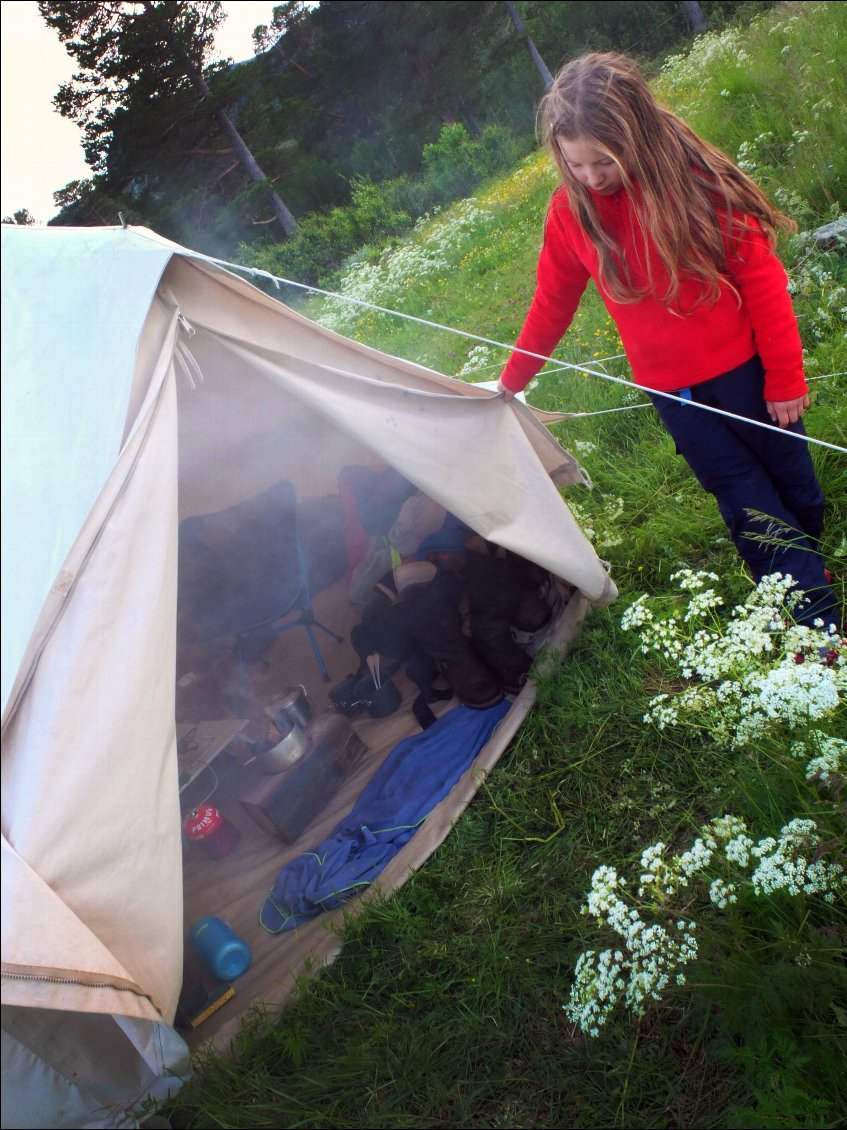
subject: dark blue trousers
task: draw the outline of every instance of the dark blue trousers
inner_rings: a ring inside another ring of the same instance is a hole
[[[769,573],[790,574],[808,598],[795,614],[799,622],[810,624],[819,617],[827,624],[838,622],[835,594],[825,575],[823,559],[818,549],[824,513],[824,498],[806,442],[699,409],[698,404],[709,405],[748,419],[772,424],[764,402],[764,369],[757,355],[739,367],[680,392],[692,398],[683,403],[651,395],[652,400],[675,444],[704,488],[713,494],[736,546],[756,582]],[[805,435],[802,421],[784,430]]]

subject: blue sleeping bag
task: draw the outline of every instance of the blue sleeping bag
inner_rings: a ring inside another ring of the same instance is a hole
[[[446,796],[476,757],[512,704],[506,700],[488,710],[476,710],[460,705],[443,715],[434,725],[398,744],[360,795],[353,809],[320,845],[283,866],[259,913],[260,924],[274,934],[296,927],[322,911],[335,908],[370,885],[386,865],[410,839],[432,809]]]

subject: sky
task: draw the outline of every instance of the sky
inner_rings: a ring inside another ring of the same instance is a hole
[[[54,111],[51,101],[62,82],[70,79],[74,64],[56,35],[43,23],[35,0],[1,0],[0,5],[0,45],[2,52],[0,123],[0,217],[7,217],[24,207],[40,222],[45,222],[58,213],[52,195],[71,181],[92,175],[82,156],[80,128]],[[228,17],[219,30],[216,43],[216,53],[239,61],[253,57],[252,32],[256,25],[271,22],[274,3],[241,1],[223,4]]]

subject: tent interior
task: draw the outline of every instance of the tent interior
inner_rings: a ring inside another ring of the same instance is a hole
[[[231,1038],[243,1012],[254,1000],[282,1002],[311,954],[325,961],[340,945],[335,928],[344,912],[328,912],[294,930],[274,935],[261,927],[257,913],[281,866],[320,843],[347,812],[385,758],[403,738],[422,731],[412,709],[420,689],[389,655],[379,662],[402,699],[388,715],[366,704],[346,713],[357,741],[355,756],[316,763],[314,746],[282,772],[264,753],[285,735],[270,718],[274,700],[292,689],[306,695],[318,720],[339,712],[329,693],[361,665],[350,634],[361,618],[365,590],[380,577],[365,578],[373,551],[386,545],[406,502],[419,503],[426,534],[453,516],[387,465],[380,456],[295,397],[284,394],[245,354],[222,348],[220,337],[197,326],[190,349],[203,379],[179,379],[179,590],[175,701],[183,819],[208,801],[224,816],[232,851],[213,855],[214,841],[184,841],[184,918],[187,937],[192,923],[210,914],[225,920],[252,949],[252,966],[232,985],[236,995],[191,1031],[181,1029],[190,1044]],[[239,631],[269,614],[279,579],[279,606],[285,608],[301,562],[310,595],[277,623],[294,625],[239,649]],[[545,572],[541,587],[558,620],[571,624],[586,605],[573,588]],[[184,1001],[211,987],[209,974],[186,940]],[[268,527],[284,541],[285,578],[274,577],[262,563]],[[293,810],[282,817],[282,833],[255,809],[273,791],[279,809],[290,789]],[[426,538],[402,525],[394,560],[414,560]],[[295,505],[296,521],[264,526],[256,507],[285,508],[287,500]],[[503,729],[503,745],[526,713],[532,689],[527,688]],[[418,864],[441,840],[421,834],[412,859]],[[458,704],[450,694],[430,707],[438,717]],[[307,603],[314,622],[309,632],[300,614]],[[192,269],[178,262],[170,270]]]

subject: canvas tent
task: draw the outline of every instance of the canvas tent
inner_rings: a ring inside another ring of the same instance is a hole
[[[281,1000],[310,954],[327,960],[338,941],[321,919],[284,939],[262,934],[255,923],[259,903],[283,857],[281,844],[260,833],[218,865],[183,854],[175,723],[176,620],[179,522],[250,499],[281,478],[293,481],[300,499],[331,497],[343,466],[391,466],[479,533],[543,566],[574,590],[562,620],[573,624],[589,605],[611,602],[616,589],[556,490],[580,479],[579,468],[526,407],[363,346],[317,326],[219,265],[142,229],[3,228],[2,252],[3,290],[3,756],[3,1125],[14,1126],[133,1126],[140,1100],[173,1091],[188,1071],[188,1047],[171,1025],[182,981],[185,925],[201,913],[219,913],[251,938],[257,960],[214,1031],[226,1038],[252,999]],[[426,823],[382,883],[389,890],[438,844],[476,787],[470,774]],[[329,585],[316,607],[346,639],[352,613]],[[497,751],[486,748],[479,763],[489,765],[522,718],[532,695],[524,693],[505,721]],[[313,680],[315,671],[301,632],[290,632],[285,647],[306,649],[291,681]],[[325,643],[334,677],[350,669],[349,647]],[[402,710],[381,739],[383,749],[416,727]],[[350,797],[338,797],[316,830],[329,828]]]

